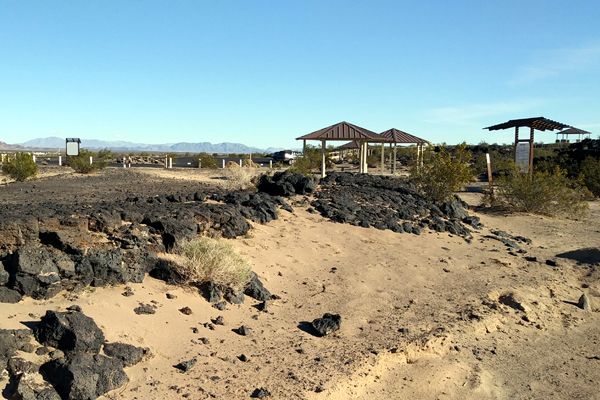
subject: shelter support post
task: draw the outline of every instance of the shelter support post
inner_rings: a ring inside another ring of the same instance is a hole
[[[322,155],[321,172],[321,177],[324,178],[325,178],[326,172],[326,141],[322,139],[321,144]]]
[[[368,155],[369,149],[368,142],[365,142],[364,147],[365,151],[364,152],[364,173],[368,173],[368,159],[369,153]]]
[[[422,169],[424,162],[424,144],[419,145],[421,146],[421,153],[420,166]]]
[[[534,148],[534,129],[532,126],[530,129],[530,137],[529,141],[530,145],[529,150],[529,174],[532,175],[533,173],[533,168]]]
[[[513,160],[516,162],[517,150],[517,145],[519,141],[519,128],[517,125],[515,128],[515,136]]]
[[[303,140],[303,155],[307,154],[306,153],[306,140]]]
[[[382,142],[381,145],[381,173],[384,173],[384,169],[385,155],[385,143]]]
[[[395,174],[396,172],[396,164],[397,152],[396,143],[393,144],[392,169],[392,173]]]

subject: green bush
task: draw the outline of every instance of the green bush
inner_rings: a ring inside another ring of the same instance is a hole
[[[15,158],[11,159],[6,163],[2,167],[2,172],[9,176],[13,179],[17,181],[24,181],[28,178],[36,175],[38,171],[37,165],[35,163],[31,154],[25,153],[16,153]]]
[[[582,162],[581,166],[579,178],[580,180],[595,197],[600,197],[600,160],[592,157],[588,157]]]
[[[311,146],[307,146],[303,155],[295,159],[294,162],[290,168],[290,171],[296,172],[305,175],[312,175],[316,171],[320,171],[322,162],[322,158],[321,149],[316,147]],[[326,168],[331,168],[333,164],[327,152],[326,155]]]
[[[200,154],[199,157],[198,157],[201,163],[201,168],[216,169],[217,167],[217,163],[216,159],[212,155],[206,154]]]
[[[209,282],[236,289],[241,289],[247,284],[251,277],[251,271],[250,264],[234,250],[232,246],[223,239],[215,239],[207,237],[202,237],[183,241],[176,246],[171,253],[163,253],[158,256],[170,262],[187,284],[198,284]]]
[[[531,176],[515,170],[510,174],[496,180],[494,191],[487,195],[486,202],[492,205],[499,206],[509,211],[526,212],[552,216],[559,215],[575,217],[585,214],[588,204],[584,201],[589,193],[576,182],[569,179],[564,171],[557,168],[553,172],[537,171]]]
[[[450,199],[455,192],[463,188],[465,185],[473,180],[473,174],[470,167],[470,160],[471,156],[464,144],[456,147],[452,154],[443,146],[436,152],[429,151],[422,167],[416,165],[412,166],[410,179],[424,196],[433,201],[444,201]]]
[[[68,162],[69,166],[77,173],[86,174],[102,169],[106,167],[106,159],[100,157],[91,151],[81,149],[78,156],[68,156]],[[93,163],[90,165],[90,155],[93,159]]]

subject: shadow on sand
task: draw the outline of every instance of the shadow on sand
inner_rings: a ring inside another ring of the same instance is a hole
[[[556,255],[556,257],[568,259],[573,260],[581,264],[600,264],[600,249],[596,248],[584,248],[582,249],[574,250],[562,253]]]

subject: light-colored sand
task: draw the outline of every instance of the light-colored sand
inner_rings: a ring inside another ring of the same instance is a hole
[[[234,399],[248,398],[254,388],[265,387],[277,398],[320,399],[576,399],[599,399],[600,365],[600,275],[562,258],[557,269],[509,255],[499,242],[483,238],[493,227],[532,238],[528,252],[543,261],[559,252],[600,245],[600,203],[594,202],[587,220],[575,221],[526,215],[509,216],[481,215],[485,227],[470,244],[449,234],[427,233],[417,236],[331,223],[297,205],[294,215],[282,210],[280,219],[266,225],[256,225],[249,236],[231,241],[240,252],[251,260],[254,268],[269,289],[282,297],[271,305],[268,313],[257,312],[253,301],[218,312],[194,291],[173,287],[148,277],[143,284],[132,284],[135,296],[122,297],[123,286],[86,291],[71,299],[65,294],[44,302],[29,299],[15,305],[3,304],[0,308],[0,328],[20,328],[25,321],[37,320],[48,309],[61,309],[75,302],[102,327],[108,339],[150,347],[155,357],[126,370],[132,381],[124,388],[109,395],[113,399],[197,399],[211,398]],[[331,336],[317,339],[298,328],[300,323],[320,316],[327,311],[343,315],[342,330]],[[526,309],[524,313],[498,303],[498,296],[512,291]],[[584,312],[571,304],[586,290],[595,306],[595,312]],[[196,356],[200,362],[186,375],[172,368],[176,362]],[[159,306],[155,315],[135,315],[132,308],[155,300]],[[201,325],[222,314],[226,324],[211,330]],[[241,337],[231,330],[243,324],[253,329],[251,336]],[[188,305],[194,313],[186,317],[177,309]],[[251,361],[241,362],[236,357],[244,353]],[[177,299],[167,300],[166,291],[177,295]],[[202,337],[209,338],[209,344],[200,343]]]

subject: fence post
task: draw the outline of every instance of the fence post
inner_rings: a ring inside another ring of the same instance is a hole
[[[169,168],[172,169],[173,161],[172,157],[170,157],[169,160]]]
[[[58,165],[61,166],[62,166],[62,156],[59,155],[58,160]]]
[[[36,163],[36,156],[34,155],[32,155],[33,162]]]
[[[222,167],[224,170],[225,166],[225,159],[222,159]]]
[[[94,164],[93,163],[93,158],[91,155],[89,158],[90,165]]]
[[[240,167],[242,167],[242,159],[240,159],[239,162]]]
[[[167,168],[168,168],[168,158],[169,157],[165,156],[164,167]]]
[[[273,164],[272,160],[269,160],[269,168],[273,169],[271,168],[273,168]]]
[[[199,164],[198,167],[199,169],[203,168],[201,166],[201,159],[198,159]]]

